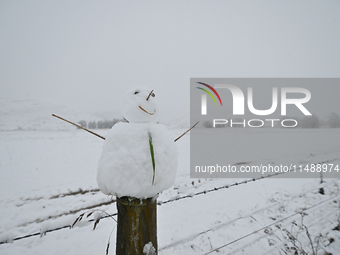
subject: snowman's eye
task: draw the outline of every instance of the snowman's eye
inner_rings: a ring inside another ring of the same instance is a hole
[[[137,91],[133,94],[139,94],[139,91]]]

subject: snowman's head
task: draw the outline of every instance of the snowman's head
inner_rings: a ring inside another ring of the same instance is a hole
[[[125,119],[132,123],[157,123],[159,114],[156,101],[155,94],[151,89],[144,87],[138,87],[128,90],[123,98],[122,107],[122,113]]]

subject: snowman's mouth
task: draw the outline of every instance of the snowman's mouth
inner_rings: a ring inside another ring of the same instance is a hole
[[[144,109],[140,106],[138,107],[146,113],[150,115],[154,115],[155,114],[155,110],[154,113],[150,113]]]

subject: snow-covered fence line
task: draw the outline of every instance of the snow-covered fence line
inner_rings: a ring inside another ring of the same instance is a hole
[[[219,191],[217,190],[225,189],[240,185],[261,180],[283,174],[287,174],[288,172],[286,173],[276,173],[271,175],[263,176],[258,177],[240,181],[241,182],[237,182],[230,184],[217,187],[216,187],[202,191],[197,192],[192,194],[189,194],[184,196],[180,196],[164,201],[158,201],[158,205],[160,205],[173,202],[176,201],[187,198],[192,198],[199,195],[206,194],[212,192]]]
[[[238,186],[244,184],[246,184],[265,179],[274,177],[280,175],[287,174],[290,172],[282,172],[264,176],[261,176],[254,178],[244,180],[230,184],[216,187],[209,189],[201,191],[195,193],[182,196],[178,196],[164,201],[158,201],[157,204],[158,206],[169,203],[188,198],[193,198],[193,197],[205,194],[212,192],[218,191],[222,189],[226,189]],[[71,229],[73,225],[69,224],[71,225],[67,225],[47,230],[42,233],[41,231],[39,232],[34,233],[22,236],[16,237],[10,240],[0,240],[0,245],[3,244],[20,240],[36,236],[40,236],[44,234],[57,231],[68,228]],[[100,220],[117,216],[117,213],[115,213],[111,214],[103,215],[100,219]],[[325,162],[315,163],[318,164],[328,163],[335,160],[329,160]],[[96,220],[94,219],[89,219],[88,222],[93,222]],[[111,203],[115,203],[115,200],[109,202]],[[79,211],[81,210],[77,210],[77,212]]]
[[[217,187],[192,194],[179,197],[172,198],[165,201],[158,201],[158,205],[166,204],[169,203],[188,198],[192,198],[199,195],[205,194],[223,189],[228,188],[229,188],[240,185],[272,177],[282,173],[278,173],[272,175],[264,176],[256,178],[245,180],[227,185]],[[23,236],[16,237],[11,240],[0,240],[0,245],[3,244],[10,242],[17,241],[23,239],[30,238],[28,237],[40,236],[43,234],[41,232],[37,232],[35,233],[34,233]],[[67,225],[47,230],[43,233],[44,234],[68,228],[70,229],[73,226],[70,224],[71,225]],[[112,213],[114,214],[110,214],[102,216],[101,219],[104,219],[112,217],[117,215],[117,213]],[[92,222],[96,220],[93,219],[89,219],[88,222]],[[115,203],[115,201],[110,201],[110,203]],[[77,212],[79,211],[81,210],[77,210]]]
[[[2,240],[0,241],[0,245],[3,244],[9,243],[13,243],[14,241],[18,241],[24,239],[36,236],[40,236],[40,237],[49,233],[65,229],[70,229],[72,228],[72,224],[68,224],[63,226],[51,229],[45,230],[22,236],[16,237],[10,240]],[[113,213],[115,214],[107,214],[99,218],[99,220],[107,218],[110,218],[117,215],[117,213]],[[90,219],[86,221],[90,223],[93,222],[98,221],[98,219]],[[112,201],[113,204],[116,201]]]
[[[210,232],[216,231],[224,227],[225,227],[229,226],[242,219],[250,218],[254,219],[255,215],[261,213],[265,211],[271,210],[277,206],[281,206],[283,202],[286,203],[295,199],[302,196],[307,193],[315,192],[315,187],[311,188],[313,189],[306,190],[291,197],[287,200],[283,201],[278,201],[274,203],[260,208],[256,210],[233,219],[229,220],[225,222],[222,222],[210,228],[200,232],[196,233],[193,234],[183,239],[175,241],[174,242],[160,248],[159,251],[167,250],[167,249],[186,243],[191,241],[197,238],[202,235],[206,234]]]
[[[272,226],[274,226],[281,222],[285,221],[296,216],[301,215],[301,213],[304,213],[310,210],[325,204],[326,203],[332,202],[332,204],[335,199],[340,199],[340,195],[337,195],[322,201],[309,207],[305,208],[301,211],[299,211],[295,213],[285,217],[272,223],[262,227],[246,235],[240,237],[223,245],[213,249],[212,250],[208,252],[203,254],[204,255],[213,254],[211,253],[217,252],[224,248],[241,240],[265,230]],[[332,212],[333,214],[335,213],[339,213],[339,211],[337,210]]]
[[[195,196],[205,194],[223,189],[225,189],[244,184],[246,184],[257,181],[273,177],[290,173],[294,171],[294,169],[289,170],[291,171],[285,172],[280,172],[268,175],[262,175],[258,177],[253,178],[244,180],[230,184],[225,185],[201,191],[183,196],[179,196],[165,201],[158,201],[158,205],[160,205],[164,204],[183,199],[195,197]],[[329,163],[339,159],[331,159],[333,160],[322,161],[324,162],[315,163],[315,165]],[[306,167],[308,165],[306,164],[301,166],[303,167],[302,168]],[[322,175],[320,175],[321,182],[322,184]]]

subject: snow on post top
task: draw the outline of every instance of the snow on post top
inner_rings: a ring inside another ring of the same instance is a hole
[[[130,123],[116,123],[108,133],[105,140],[101,157],[99,161],[97,175],[97,182],[100,189],[104,194],[120,197],[127,196],[139,198],[148,198],[153,197],[162,191],[171,187],[175,180],[177,169],[177,149],[172,136],[164,125],[156,123],[158,119],[158,110],[155,99],[155,95],[152,90],[145,88],[135,88],[126,92],[123,102],[123,115]]]
[[[122,113],[125,119],[132,123],[157,123],[159,116],[157,104],[156,97],[155,93],[151,89],[144,87],[138,87],[128,90],[123,98],[122,107]]]

